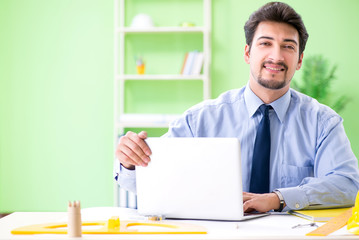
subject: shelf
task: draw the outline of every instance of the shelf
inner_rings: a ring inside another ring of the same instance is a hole
[[[154,75],[148,74],[141,75],[137,74],[128,74],[124,75],[117,75],[117,79],[130,80],[200,80],[204,81],[205,80],[205,76],[203,75],[190,75],[172,74],[174,75],[168,74],[152,74]]]
[[[169,123],[179,117],[181,115],[175,114],[123,114],[122,116],[121,114],[118,124],[119,126],[124,128],[135,127],[145,127],[152,128],[150,127],[159,128],[168,128]]]
[[[210,84],[211,46],[211,20],[212,13],[211,0],[202,0],[202,7],[197,14],[202,15],[203,20],[194,21],[198,26],[189,27],[175,26],[162,26],[167,24],[172,25],[164,19],[159,24],[163,25],[160,27],[134,28],[129,26],[129,19],[126,15],[126,0],[114,0],[114,8],[115,8],[113,33],[114,33],[114,108],[114,147],[116,149],[119,135],[125,134],[126,128],[169,128],[169,123],[182,116],[177,114],[154,114],[138,113],[134,114],[126,113],[126,87],[139,87],[146,92],[145,85],[171,87],[171,83],[165,81],[175,81],[201,85],[203,100],[210,99]],[[203,75],[196,71],[197,75],[181,75],[179,69],[167,69],[163,67],[151,74],[138,75],[133,67],[130,75],[125,72],[129,69],[130,55],[142,54],[143,51],[150,56],[154,56],[156,49],[166,53],[163,58],[157,57],[161,60],[156,64],[166,63],[170,63],[166,52],[176,54],[183,51],[182,58],[184,53],[196,49],[203,51]],[[114,193],[116,205],[123,207],[136,206],[136,197],[130,199],[128,193],[120,189],[120,195],[116,184]],[[174,49],[170,46],[172,38],[179,40],[179,48]],[[183,44],[192,38],[196,39],[195,40],[192,47],[192,42],[187,48]],[[153,43],[157,46],[165,45],[163,49],[152,47]],[[179,1],[178,4],[184,4],[188,1]],[[185,19],[187,14],[183,12],[183,19]],[[131,85],[128,81],[132,81],[136,84]],[[131,98],[130,101],[136,101],[136,98]],[[135,8],[131,14],[137,13]],[[168,89],[166,93],[170,93],[171,89]],[[178,89],[174,89],[174,96]],[[135,104],[142,104],[138,100]],[[146,39],[150,40],[143,44]],[[139,82],[149,80],[149,82]],[[142,46],[137,49],[136,46]],[[193,4],[189,4],[189,8]]]
[[[123,27],[124,28],[119,27],[118,29],[117,27],[117,31],[121,33],[176,33],[176,32],[180,33],[191,32],[195,32],[202,33],[206,31],[207,30],[203,27],[157,27],[145,28],[141,28]]]

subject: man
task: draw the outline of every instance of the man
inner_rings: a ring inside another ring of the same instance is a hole
[[[273,210],[279,211],[292,209],[341,207],[353,205],[359,186],[359,175],[357,161],[344,130],[341,117],[328,107],[290,88],[290,82],[296,70],[301,68],[303,56],[308,34],[300,16],[287,4],[276,2],[265,5],[252,14],[245,25],[246,45],[243,59],[250,65],[249,81],[245,87],[226,92],[214,100],[205,101],[187,110],[182,117],[171,123],[165,137],[237,137],[241,143],[244,198],[244,210],[247,212],[255,210],[262,212]],[[121,164],[117,163],[116,178],[119,184],[125,188],[135,191],[135,166],[147,166],[150,160],[151,151],[143,140],[147,137],[146,131],[139,134],[129,132],[120,139],[116,154]],[[264,129],[270,129],[265,131],[268,137],[261,144],[257,143],[258,133]],[[258,184],[264,183],[262,190],[255,190]],[[255,183],[263,175],[266,180]],[[268,149],[267,156],[257,156],[263,154]],[[265,159],[259,164],[257,159]]]

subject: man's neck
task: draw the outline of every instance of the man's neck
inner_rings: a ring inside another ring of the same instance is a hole
[[[273,102],[281,97],[288,91],[290,86],[289,84],[286,86],[280,89],[272,89],[266,88],[261,85],[257,82],[253,80],[249,80],[249,85],[254,94],[260,98],[265,104],[269,104]]]

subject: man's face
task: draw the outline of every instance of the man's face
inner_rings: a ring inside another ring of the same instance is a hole
[[[288,24],[284,23],[271,22],[267,22],[262,22],[258,25],[252,41],[252,45],[250,49],[247,44],[245,48],[245,60],[250,66],[250,81],[254,81],[266,88],[275,90],[285,88],[289,88],[289,84],[296,70],[299,70],[302,64],[303,53],[299,57],[299,37],[298,32],[295,28]]]

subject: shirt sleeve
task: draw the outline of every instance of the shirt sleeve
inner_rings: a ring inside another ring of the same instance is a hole
[[[115,159],[114,164],[114,177],[115,181],[119,184],[120,187],[126,190],[131,192],[136,193],[136,177],[135,170],[131,170],[127,169],[121,165],[118,159]]]
[[[345,207],[352,206],[355,202],[355,198],[358,192],[359,186],[359,177],[357,160],[351,149],[350,143],[347,137],[340,117],[333,117],[324,123],[322,128],[318,134],[316,152],[314,162],[314,177],[307,177],[302,180],[299,186],[286,188],[280,188],[278,189],[282,194],[286,204],[284,211],[292,209],[294,210],[301,209],[315,209],[333,207]]]
[[[170,123],[168,132],[161,137],[196,137],[195,133],[194,124],[192,120],[192,112],[188,111],[187,110],[184,114],[172,122]]]

